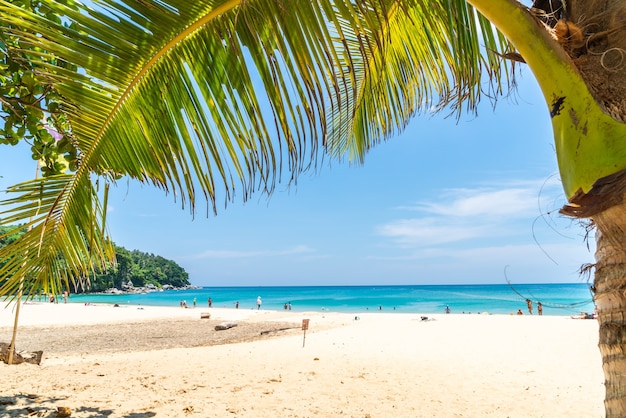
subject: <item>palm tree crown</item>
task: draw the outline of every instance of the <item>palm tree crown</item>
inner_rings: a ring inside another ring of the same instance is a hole
[[[84,277],[113,257],[105,226],[107,186],[125,175],[171,192],[194,212],[199,192],[216,211],[216,201],[233,199],[238,189],[246,199],[253,191],[271,192],[283,174],[292,182],[301,171],[315,166],[323,151],[360,162],[368,148],[402,128],[416,111],[437,109],[472,109],[486,92],[491,99],[502,92],[501,81],[512,75],[500,56],[512,51],[509,43],[479,14],[463,1],[274,1],[198,1],[174,0],[154,2],[104,0],[92,3],[41,1],[58,18],[50,19],[5,0],[0,0],[0,17],[4,35],[28,45],[38,76],[52,80],[71,128],[66,134],[75,149],[77,169],[12,186],[2,214],[4,223],[25,222],[29,230],[20,241],[1,252],[0,259],[11,260],[0,269],[4,281],[0,294],[14,294],[21,277],[30,278],[31,289],[60,289],[60,280]]]

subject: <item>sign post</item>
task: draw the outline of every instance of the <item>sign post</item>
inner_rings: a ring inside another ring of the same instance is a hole
[[[302,321],[303,339],[303,347],[305,346],[306,332],[308,330],[309,324],[309,319],[303,319]]]

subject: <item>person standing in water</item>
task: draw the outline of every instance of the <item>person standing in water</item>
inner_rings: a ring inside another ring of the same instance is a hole
[[[530,315],[532,315],[533,305],[531,300],[530,299],[526,299],[526,301],[528,309]]]
[[[257,303],[257,307],[258,311],[260,309],[262,304],[262,300],[260,296],[258,296],[257,298],[256,305]]]

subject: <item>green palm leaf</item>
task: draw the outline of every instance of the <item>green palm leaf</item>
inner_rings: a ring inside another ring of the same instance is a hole
[[[48,293],[59,294],[62,290],[61,284],[73,280],[85,278],[91,270],[114,257],[110,243],[106,240],[103,229],[104,213],[99,197],[89,177],[75,177],[71,175],[61,175],[23,183],[10,187],[8,192],[17,196],[2,203],[12,208],[2,213],[5,223],[21,222],[28,218],[28,224],[21,226],[29,231],[20,239],[3,249],[2,257],[3,263],[0,272],[4,277],[26,278],[27,293],[35,294],[41,289]],[[0,294],[14,294],[20,280],[5,280],[0,287]]]
[[[0,260],[11,260],[0,269],[0,277],[8,277],[0,289],[0,294],[14,294],[22,277],[27,278],[32,290],[60,279],[79,277],[113,257],[104,227],[105,211],[93,182],[94,173],[108,184],[125,175],[173,192],[193,213],[200,192],[216,211],[216,201],[233,199],[238,190],[244,200],[258,189],[270,193],[285,171],[290,181],[317,161],[324,145],[334,156],[349,153],[352,159],[362,159],[367,149],[399,128],[419,109],[472,106],[480,99],[483,67],[486,63],[496,87],[506,70],[491,51],[506,51],[509,45],[472,9],[460,0],[417,1],[363,0],[348,2],[336,0],[159,1],[103,0],[85,4],[73,0],[41,2],[59,14],[61,23],[50,21],[0,0],[0,25],[4,33],[21,38],[22,46],[39,51],[41,73],[54,80],[65,102],[79,163],[77,172],[27,182],[8,190],[15,196],[5,202],[4,222],[28,221],[31,230],[17,243],[0,251]],[[485,49],[472,40],[482,32]],[[50,65],[49,56],[55,56],[60,65]]]
[[[433,1],[411,1],[397,2],[388,12],[388,21],[381,28],[383,33],[378,35],[382,40],[374,55],[370,57],[366,74],[358,74],[360,98],[354,102],[355,114],[351,123],[341,125],[344,130],[333,143],[333,152],[339,155],[349,152],[351,159],[362,160],[368,150],[382,140],[388,138],[404,127],[415,114],[421,112],[436,112],[447,109],[460,115],[463,106],[472,113],[483,95],[493,100],[509,88],[508,84],[502,82],[509,80],[511,68],[503,64],[502,55],[514,50],[512,45],[480,14],[463,0],[437,0]]]

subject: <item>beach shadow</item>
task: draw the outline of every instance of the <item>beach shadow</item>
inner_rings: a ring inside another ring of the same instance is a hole
[[[114,413],[114,411],[110,409],[105,409],[89,407],[79,407],[71,412],[81,413],[81,416],[90,417],[88,418],[94,417],[92,418],[99,417],[105,417],[110,415]]]
[[[80,416],[92,417],[94,418],[98,417],[109,416],[115,412],[112,410],[105,410],[98,408],[82,407],[76,409],[76,413],[85,414]],[[132,413],[124,415],[122,418],[149,418],[157,416],[155,412],[142,412],[140,413]]]
[[[57,401],[59,404],[68,403],[66,398],[46,398],[32,394],[18,394],[13,396],[0,396],[0,416],[5,417],[40,416],[54,416],[57,410]],[[82,417],[90,418],[107,417],[115,412],[111,409],[107,409],[88,407],[74,407],[67,405],[71,408],[72,412],[77,414],[80,413]],[[155,412],[142,412],[140,413],[131,413],[123,416],[123,418],[149,418],[157,416]]]
[[[13,396],[4,396],[0,397],[0,416],[7,416],[11,417],[24,416],[40,416],[50,411],[50,408],[44,405],[44,403],[52,403],[63,400],[59,398],[43,398],[35,394],[17,394]],[[56,412],[56,407],[54,409]]]

